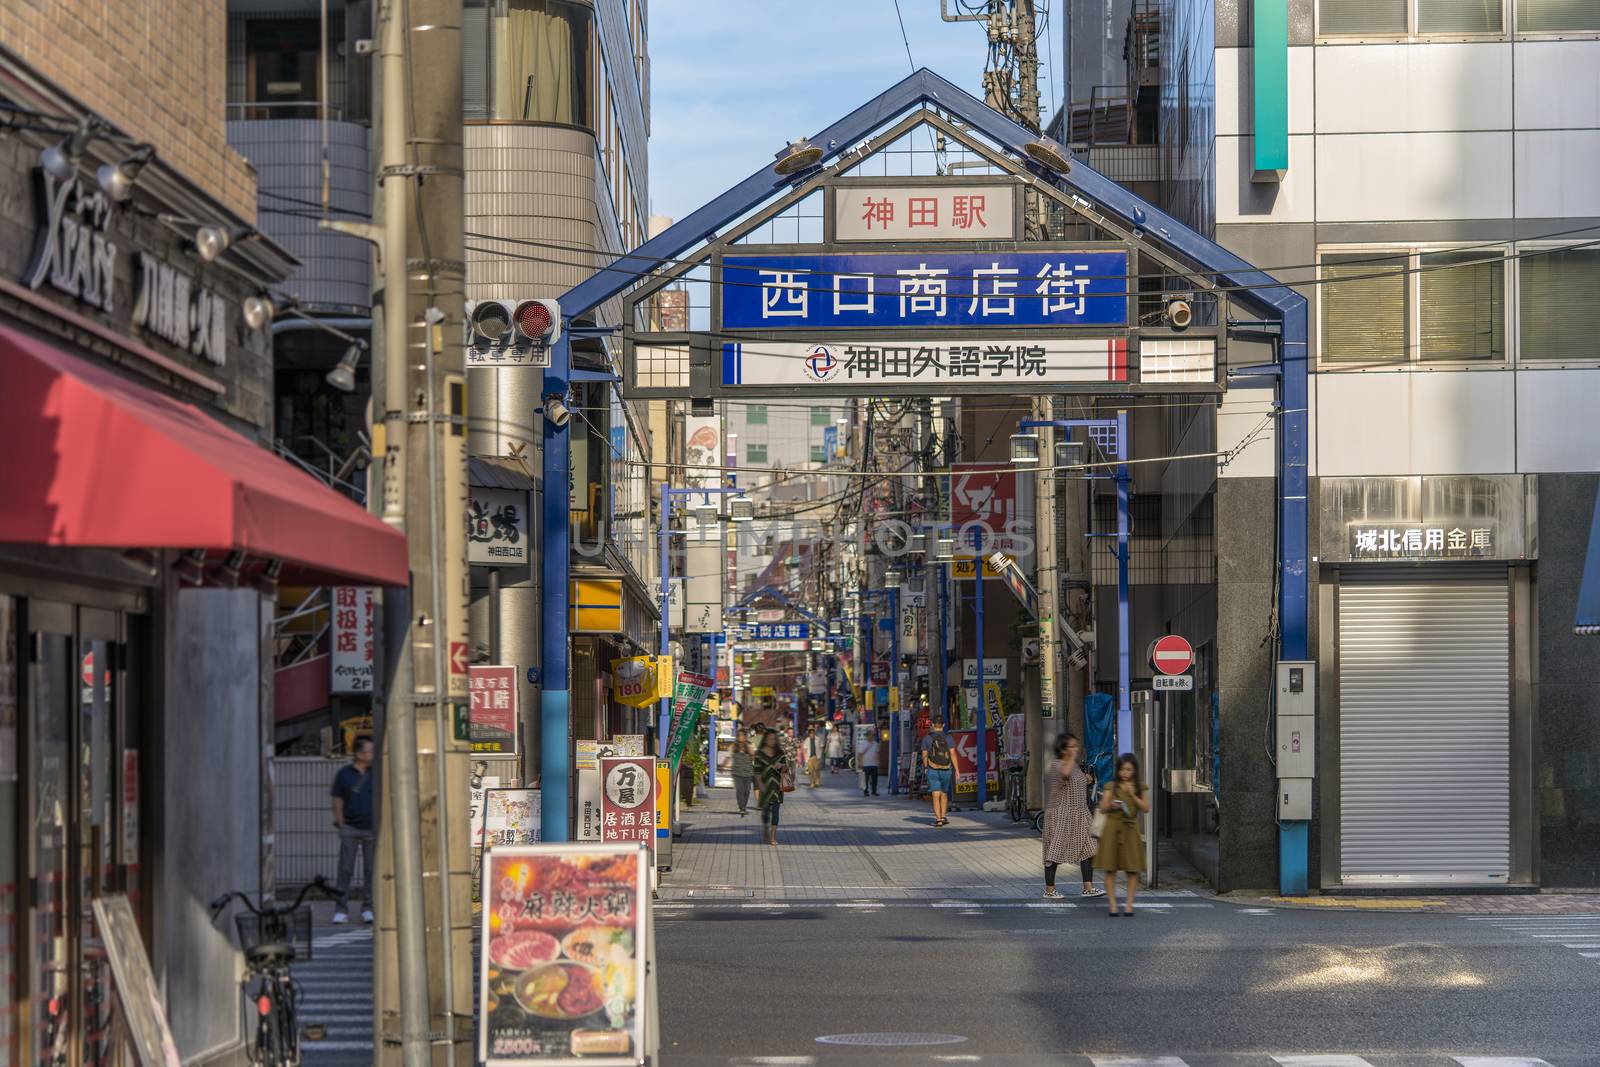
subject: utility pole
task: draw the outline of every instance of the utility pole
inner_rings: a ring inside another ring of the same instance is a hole
[[[1055,470],[1055,428],[1043,425],[1040,429],[1040,461],[1036,472],[1035,515],[1039,652],[1037,709],[1025,719],[1027,750],[1033,753],[1044,753],[1049,743],[1048,733],[1064,729],[1057,717],[1062,703],[1057,687],[1059,672],[1059,645],[1057,638],[1059,588],[1057,508],[1057,474]],[[1043,758],[1035,759],[1035,772],[1027,778],[1027,804],[1030,809],[1043,807]],[[1054,418],[1053,397],[1046,396],[1033,399],[1034,418],[1043,422]]]
[[[470,1052],[456,1042],[470,1039],[472,1010],[469,836],[464,828],[470,753],[466,734],[467,576],[463,517],[466,509],[466,388],[463,363],[464,283],[460,0],[388,0],[381,13],[379,83],[382,232],[383,516],[408,536],[411,587],[386,616],[385,762],[390,801],[380,824],[380,885],[393,885],[394,894],[378,893],[380,915],[375,952],[377,1062],[417,1067],[471,1062]]]

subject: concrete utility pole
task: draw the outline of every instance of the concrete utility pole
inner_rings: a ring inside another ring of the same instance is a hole
[[[1059,646],[1056,636],[1059,614],[1059,587],[1057,509],[1057,478],[1054,453],[1055,429],[1044,425],[1038,429],[1040,440],[1040,461],[1036,472],[1035,521],[1039,637],[1038,696],[1025,721],[1027,751],[1035,754],[1027,785],[1027,804],[1030,809],[1043,807],[1043,769],[1052,734],[1065,728],[1058,717],[1062,704],[1056,681],[1060,677]],[[1041,421],[1054,419],[1054,397],[1044,396],[1033,399],[1034,418]]]
[[[379,81],[382,238],[383,516],[407,533],[412,582],[400,612],[386,612],[387,662],[385,756],[390,802],[380,823],[380,865],[380,912],[375,961],[377,1062],[417,1067],[471,1062],[470,1050],[455,1045],[471,1036],[470,840],[464,823],[470,755],[466,728],[467,582],[464,519],[466,504],[466,389],[463,369],[464,273],[460,0],[389,0],[382,11]]]

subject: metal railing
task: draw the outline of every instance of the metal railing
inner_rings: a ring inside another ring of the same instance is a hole
[[[324,117],[324,103],[316,101],[266,101],[262,102],[230,102],[225,105],[227,120],[255,120],[320,119],[325,117],[330,121],[344,121],[344,112],[342,107],[327,105]]]

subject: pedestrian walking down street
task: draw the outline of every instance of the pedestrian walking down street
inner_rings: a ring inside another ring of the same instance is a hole
[[[858,765],[864,773],[863,795],[877,796],[880,765],[880,753],[881,747],[875,732],[868,739],[858,755]]]
[[[1047,768],[1045,782],[1048,793],[1045,806],[1044,831],[1044,899],[1061,899],[1063,895],[1056,889],[1056,873],[1059,864],[1078,864],[1082,881],[1081,895],[1085,897],[1099,896],[1102,892],[1093,885],[1093,862],[1098,844],[1092,833],[1093,814],[1090,795],[1093,779],[1081,764],[1082,746],[1078,738],[1070,733],[1062,733],[1054,744],[1054,758]]]
[[[947,826],[949,801],[953,791],[953,772],[952,746],[949,736],[940,725],[934,725],[921,744],[920,755],[925,773],[927,786],[931,796],[935,827]]]
[[[1122,914],[1131,918],[1140,875],[1145,869],[1145,851],[1137,820],[1138,814],[1150,811],[1146,791],[1139,781],[1139,765],[1134,755],[1126,753],[1118,758],[1113,780],[1102,793],[1100,811],[1105,817],[1094,866],[1103,872],[1110,916],[1117,916],[1116,876],[1120,872],[1126,876],[1126,899]]]
[[[792,773],[792,762],[785,754],[776,731],[767,731],[762,737],[760,745],[753,758],[753,765],[763,828],[763,841],[770,845],[777,846],[777,832],[783,800],[785,771]]]
[[[338,830],[340,845],[337,878],[338,901],[332,921],[339,925],[348,921],[347,908],[358,852],[361,856],[363,877],[362,891],[363,903],[361,914],[364,923],[374,922],[372,907],[375,875],[374,796],[372,768],[375,747],[371,737],[363,735],[355,738],[352,744],[351,762],[337,772],[330,789],[333,824]]]
[[[836,727],[829,730],[826,745],[826,754],[830,767],[830,774],[837,774],[844,762],[843,747],[843,741],[840,730]]]
[[[741,816],[746,816],[754,774],[754,763],[748,734],[741,729],[737,735],[732,749],[731,764],[731,775],[734,781],[738,811]]]
[[[817,732],[815,726],[810,726],[802,743],[805,770],[810,788],[820,787],[821,775],[821,766],[824,744]]]

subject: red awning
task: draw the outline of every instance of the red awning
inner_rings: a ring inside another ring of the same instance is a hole
[[[192,406],[126,380],[109,369],[65,353],[49,343],[0,327],[0,522],[0,541],[83,547],[242,551],[255,558],[282,560],[284,584],[405,585],[409,579],[405,537],[350,500]]]

